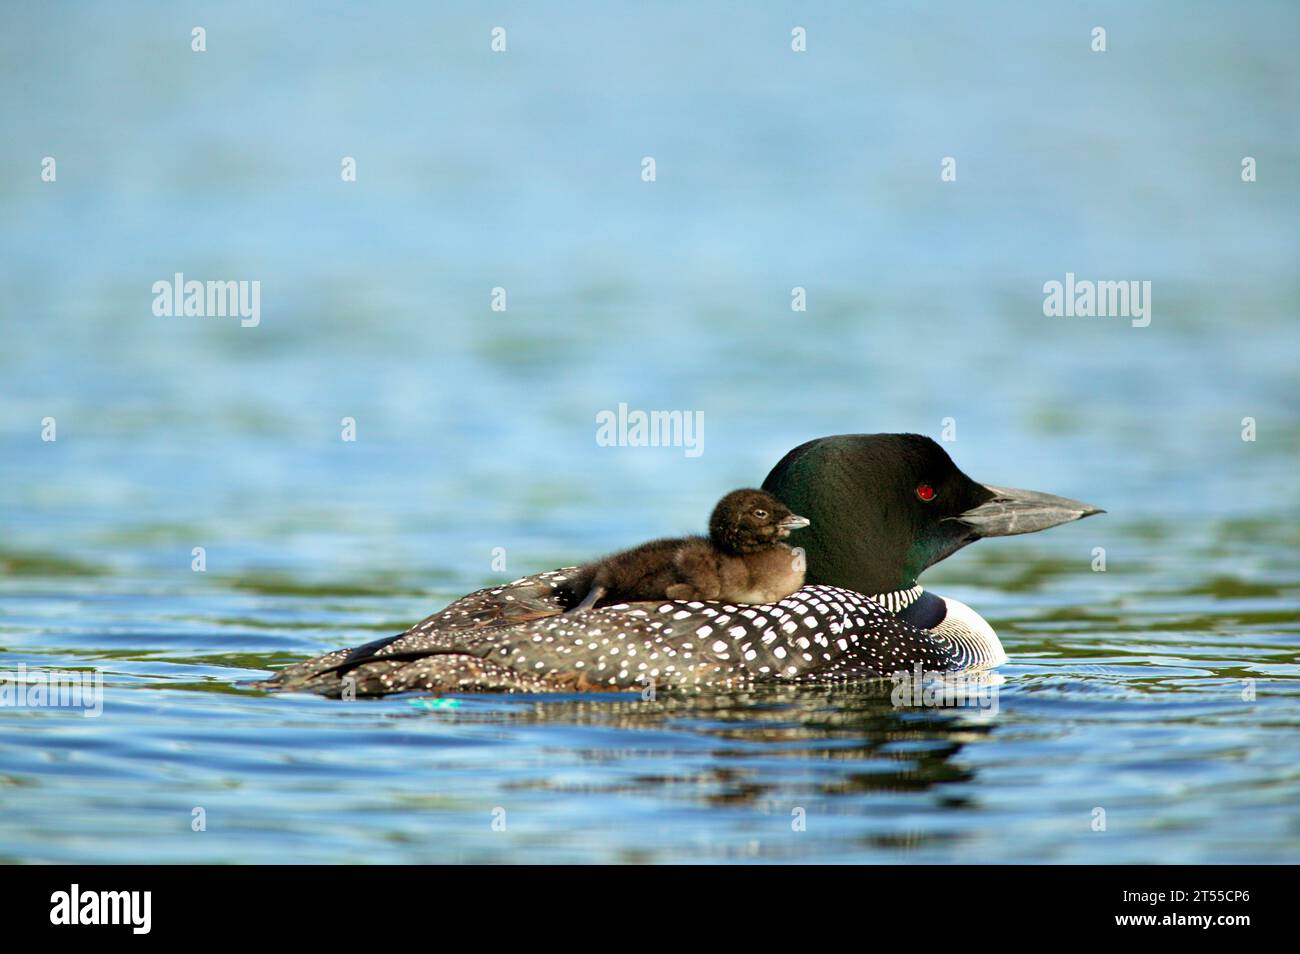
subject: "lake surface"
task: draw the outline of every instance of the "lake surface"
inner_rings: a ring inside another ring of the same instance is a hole
[[[0,706],[0,860],[12,862],[1294,862],[1300,858],[1300,375],[1297,371],[1297,26],[1291,4],[1102,6],[1085,14],[1021,7],[827,5],[800,19],[739,3],[711,8],[435,10],[416,3],[341,11],[288,3],[192,11],[133,4],[5,10],[0,49],[7,137],[0,164],[0,672],[100,671],[104,711]],[[972,605],[995,626],[1012,660],[997,676],[997,711],[893,707],[886,685],[700,696],[400,698],[349,703],[263,693],[241,685],[293,660],[397,632],[463,593],[660,535],[699,530],[721,492],[759,481],[790,446],[829,433],[914,430],[938,438],[955,421],[949,453],[975,480],[1064,494],[1107,508],[1107,515],[1030,536],[980,542],[928,571],[923,584]],[[261,322],[153,315],[153,283],[174,276],[261,282]],[[1042,286],[1065,277],[1152,282],[1152,321],[1045,317]],[[704,450],[597,446],[595,414],[619,406],[704,412]],[[491,53],[489,29],[507,26],[508,52]],[[808,52],[790,52],[792,26],[808,28]],[[1089,51],[1094,25],[1108,28],[1108,52]],[[940,182],[942,158],[957,159],[957,181]],[[807,312],[790,310],[793,287],[807,288]],[[197,24],[207,28],[207,52],[189,49]],[[357,181],[340,180],[342,157],[356,159]]]

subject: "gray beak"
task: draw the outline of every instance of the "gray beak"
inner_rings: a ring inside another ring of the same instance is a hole
[[[1104,510],[1076,500],[1033,491],[986,486],[987,490],[994,494],[994,498],[951,519],[958,521],[974,530],[981,537],[1006,536],[1034,532],[1103,512]]]
[[[782,529],[793,530],[803,528],[810,525],[810,520],[802,516],[792,514],[779,522],[778,527]]]

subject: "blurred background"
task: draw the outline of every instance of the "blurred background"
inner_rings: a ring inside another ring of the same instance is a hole
[[[862,5],[413,3],[45,4],[0,12],[4,142],[0,160],[0,666],[103,669],[109,687],[104,716],[0,709],[0,860],[759,860],[1294,861],[1300,840],[1297,480],[1297,24],[1293,4]],[[479,699],[436,714],[399,700],[358,707],[262,696],[235,684],[281,663],[400,630],[461,593],[665,534],[699,530],[722,491],[759,481],[788,448],[825,433],[913,430],[939,439],[945,417],[956,421],[949,453],[974,479],[1080,497],[1110,513],[1042,535],[979,544],[927,573],[924,584],[971,603],[997,627],[1011,655],[1001,714],[974,727],[962,713],[899,714],[869,695],[701,701],[676,711]],[[1042,286],[1066,276],[1152,282],[1152,323],[1044,317]],[[153,315],[153,282],[187,278],[261,281],[261,323]],[[704,412],[704,451],[597,446],[595,414],[619,406]],[[498,837],[483,819],[509,792],[535,829]],[[791,803],[830,819],[788,844]],[[1113,804],[1124,833],[1091,833],[1088,811]],[[190,832],[190,806],[213,805],[210,832]],[[207,549],[207,573],[190,571],[195,546]],[[791,52],[793,27],[807,29],[807,52]],[[942,158],[957,159],[957,181],[940,181]],[[807,289],[807,312],[790,310],[793,287]],[[57,419],[57,442],[40,440],[44,417]],[[507,289],[508,311],[489,308],[495,286]],[[340,440],[342,418],[356,419],[357,441]]]

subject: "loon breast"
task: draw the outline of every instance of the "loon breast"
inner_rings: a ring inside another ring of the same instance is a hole
[[[954,669],[969,670],[994,668],[1008,663],[1008,658],[995,632],[989,623],[968,605],[958,600],[926,592],[923,597],[904,609],[899,615],[915,626],[928,631],[950,651]]]

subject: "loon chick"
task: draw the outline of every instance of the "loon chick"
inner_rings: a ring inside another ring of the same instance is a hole
[[[567,592],[587,594],[570,612],[584,611],[602,603],[649,600],[717,600],[746,604],[775,602],[794,593],[804,584],[803,560],[783,541],[794,530],[808,526],[809,520],[793,513],[775,497],[762,490],[742,489],[726,494],[713,509],[709,524],[709,536],[656,540],[608,556],[578,569],[564,588]]]
[[[800,590],[774,603],[746,606],[736,602],[671,599],[622,603],[569,613],[563,595],[576,569],[551,571],[470,593],[400,634],[291,665],[255,686],[349,698],[404,692],[488,692],[633,691],[649,685],[665,689],[734,689],[765,682],[831,684],[882,677],[919,666],[928,673],[1000,666],[1008,659],[990,625],[965,604],[925,591],[916,580],[925,569],[980,538],[1033,532],[1103,512],[1088,504],[1046,494],[980,484],[963,474],[936,441],[915,434],[856,434],[819,438],[792,449],[769,473],[762,488],[812,522],[790,536],[806,552],[806,583]]]

